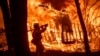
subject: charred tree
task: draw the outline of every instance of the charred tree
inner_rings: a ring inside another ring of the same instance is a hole
[[[80,5],[78,1],[79,0],[75,0],[75,4],[76,4],[77,11],[79,18],[81,26],[83,31],[84,37],[84,41],[85,49],[87,56],[90,54],[90,49],[88,40],[86,28],[84,23],[83,18],[81,12]]]
[[[14,40],[14,44],[15,52],[16,56],[30,56],[29,53],[28,39],[27,30],[27,0],[10,0],[10,9],[11,13],[12,25],[12,33]]]

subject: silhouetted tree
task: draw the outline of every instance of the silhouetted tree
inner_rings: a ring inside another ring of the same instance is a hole
[[[16,56],[29,56],[29,50],[28,41],[27,28],[27,0],[10,0],[10,9],[11,13],[12,25],[12,33],[14,40],[14,45]]]
[[[2,31],[6,33],[7,42],[8,46],[8,50],[10,51],[12,49],[13,45],[11,33],[11,22],[9,10],[7,0],[0,0],[0,5],[3,13],[3,17],[4,21],[5,31]]]

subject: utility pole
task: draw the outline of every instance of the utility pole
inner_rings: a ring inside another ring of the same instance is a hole
[[[85,47],[86,55],[89,56],[90,52],[91,52],[90,49],[89,45],[87,32],[86,29],[82,15],[80,7],[79,0],[75,0],[75,4],[76,4],[77,11],[79,18],[81,26],[83,31],[84,37],[84,43]]]

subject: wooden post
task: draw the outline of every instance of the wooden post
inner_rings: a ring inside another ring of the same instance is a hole
[[[81,26],[83,31],[84,37],[84,43],[87,56],[90,54],[90,49],[88,39],[87,33],[83,19],[81,12],[80,5],[78,1],[79,0],[75,0],[75,4],[76,4],[77,11],[79,18]]]

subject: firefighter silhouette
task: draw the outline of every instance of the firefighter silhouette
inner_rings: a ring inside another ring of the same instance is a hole
[[[40,27],[38,23],[35,23],[34,26],[34,30],[32,34],[33,40],[32,38],[32,42],[35,46],[36,44],[36,56],[42,56],[43,55],[44,47],[45,46],[43,46],[41,41],[42,37],[41,33],[45,31],[48,25],[49,24],[46,24],[41,26]]]

